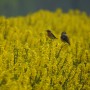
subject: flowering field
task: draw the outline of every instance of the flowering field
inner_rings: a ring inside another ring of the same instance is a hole
[[[68,13],[64,13],[59,9],[58,9],[54,12],[47,11],[45,10],[41,10],[37,12],[32,14],[28,14],[27,16],[22,16],[6,18],[4,16],[0,16],[0,90],[90,90],[90,17],[85,13],[80,13],[78,10],[74,11],[70,10]],[[60,36],[63,31],[66,31],[70,40],[70,45],[61,41]],[[52,32],[58,39],[53,40],[48,37],[46,31],[49,28]]]

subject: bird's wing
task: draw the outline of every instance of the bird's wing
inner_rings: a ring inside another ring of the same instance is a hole
[[[55,37],[51,32],[49,36],[53,39],[57,38]]]
[[[65,42],[67,42],[70,46],[70,42],[69,39],[67,35],[63,35],[62,37],[61,35],[61,39]]]

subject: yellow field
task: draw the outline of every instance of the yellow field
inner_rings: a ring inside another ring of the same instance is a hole
[[[53,12],[42,10],[39,11],[30,15],[29,13],[27,16],[20,16],[16,17],[6,18],[3,16],[0,17],[0,90],[90,90],[90,17],[85,13],[80,13],[78,10],[74,11],[70,10],[68,13],[64,13],[59,9],[58,9],[54,12]],[[68,44],[61,41],[60,36],[62,31],[66,31],[69,37],[71,45],[68,45]],[[49,28],[58,39],[54,40],[51,40],[47,35],[46,30]]]

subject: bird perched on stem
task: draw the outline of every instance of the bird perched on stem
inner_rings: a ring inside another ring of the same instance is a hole
[[[67,42],[70,46],[70,42],[68,37],[66,33],[67,32],[62,32],[61,35],[61,39],[63,42]]]
[[[46,30],[47,32],[48,37],[51,39],[57,39],[54,35],[50,30]]]

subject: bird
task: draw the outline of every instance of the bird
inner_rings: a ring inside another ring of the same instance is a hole
[[[47,32],[47,36],[51,39],[57,39],[54,35],[50,30],[46,30]]]
[[[61,37],[60,37],[62,41],[68,43],[70,46],[70,42],[68,37],[65,31],[64,30],[61,34]]]

